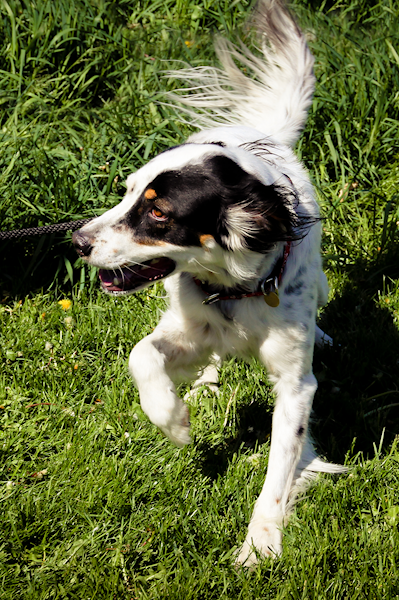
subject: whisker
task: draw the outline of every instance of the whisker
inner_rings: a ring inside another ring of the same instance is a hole
[[[151,268],[154,270],[161,272],[163,272],[163,270],[159,268],[143,263],[139,263],[135,262],[134,261],[133,266],[147,267],[146,266]],[[134,271],[131,267],[131,265],[126,265],[128,266],[124,266],[124,268],[134,273]]]
[[[194,260],[199,266],[205,270],[210,272],[216,275],[219,273],[216,271],[211,270],[210,268],[206,267],[200,263],[197,259],[194,259]]]

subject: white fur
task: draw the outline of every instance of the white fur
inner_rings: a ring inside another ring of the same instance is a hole
[[[135,242],[131,230],[114,228],[158,173],[188,165],[201,165],[205,158],[214,155],[227,156],[266,185],[275,183],[295,192],[290,209],[317,219],[319,212],[310,180],[290,148],[304,124],[314,87],[313,60],[304,38],[280,2],[263,0],[259,5],[264,59],[255,58],[243,44],[239,49],[224,41],[218,43],[218,51],[224,70],[201,68],[177,73],[197,91],[181,99],[203,129],[191,137],[186,144],[158,156],[128,178],[126,196],[119,205],[81,229],[95,241],[87,262],[108,269],[135,264],[165,255],[177,262],[176,272],[164,282],[171,304],[154,332],[139,342],[130,354],[129,368],[139,390],[142,407],[150,419],[179,447],[190,442],[188,408],[176,393],[175,382],[196,376],[212,360],[214,366],[223,357],[234,354],[244,358],[255,356],[264,364],[274,384],[277,397],[266,481],[254,509],[247,536],[237,557],[237,564],[251,566],[262,556],[279,554],[282,549],[282,527],[296,492],[314,471],[341,472],[344,468],[317,460],[307,435],[308,423],[317,382],[312,372],[313,344],[332,340],[315,325],[316,309],[327,301],[328,287],[321,265],[320,248],[321,227],[317,221],[302,241],[293,243],[279,289],[280,305],[273,309],[260,297],[226,301],[214,306],[203,305],[204,294],[192,277],[226,287],[244,285],[255,290],[260,278],[267,276],[283,252],[284,242],[279,242],[265,255],[248,250],[243,242],[243,234],[250,234],[251,227],[238,209],[232,208],[228,217],[229,245],[225,250],[211,239],[199,247],[181,247],[171,244],[145,245]],[[212,366],[198,382],[216,383],[216,367]],[[239,61],[251,71],[255,79],[244,76],[234,62]],[[225,147],[208,143],[223,142]],[[266,34],[272,43],[267,45]]]

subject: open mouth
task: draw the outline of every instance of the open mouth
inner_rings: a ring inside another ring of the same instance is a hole
[[[171,274],[176,269],[176,263],[167,257],[161,257],[136,265],[125,267],[121,267],[113,270],[99,269],[99,276],[102,287],[106,292],[114,294],[122,294],[135,292],[150,285],[154,282],[163,278]]]

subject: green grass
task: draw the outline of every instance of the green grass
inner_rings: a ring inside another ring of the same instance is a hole
[[[2,472],[1,483],[2,516],[0,576],[4,598],[308,598],[394,598],[398,591],[399,525],[399,453],[395,443],[388,451],[379,437],[368,459],[341,444],[337,458],[344,461],[346,450],[354,470],[336,480],[323,476],[300,503],[285,532],[283,558],[265,563],[253,574],[233,570],[232,551],[242,541],[253,503],[262,485],[266,471],[271,412],[270,389],[260,367],[231,361],[223,369],[220,399],[208,394],[191,403],[194,444],[181,451],[173,447],[143,415],[134,389],[126,374],[126,360],[131,346],[156,324],[161,286],[122,301],[97,295],[74,297],[70,308],[64,311],[53,295],[39,295],[3,308],[2,350],[4,365],[0,404]]]
[[[8,599],[244,599],[399,599],[399,452],[396,441],[399,430],[399,290],[398,213],[399,153],[399,8],[390,0],[308,3],[297,0],[295,8],[316,57],[317,88],[309,122],[297,148],[314,181],[325,218],[323,248],[332,299],[321,315],[321,324],[336,340],[334,348],[316,352],[314,369],[319,381],[312,428],[321,456],[351,465],[350,473],[337,478],[322,476],[309,490],[285,528],[283,558],[266,561],[252,573],[232,568],[233,552],[243,540],[252,508],[263,483],[267,466],[273,397],[265,371],[256,363],[247,365],[233,359],[222,368],[220,397],[205,392],[190,404],[194,443],[183,450],[175,449],[144,416],[126,367],[131,347],[154,328],[165,305],[163,288],[159,284],[130,298],[114,299],[97,292],[96,272],[77,263],[68,236],[51,236],[0,245],[0,355],[3,367],[0,377],[0,598]],[[249,11],[249,1],[174,0],[17,2],[9,0],[0,6],[0,215],[3,230],[53,223],[98,214],[117,203],[124,192],[124,178],[158,152],[183,140],[190,131],[168,107],[156,103],[175,82],[161,78],[170,61],[213,64],[212,35],[219,30],[232,36]],[[73,304],[65,311],[58,301],[67,297]]]

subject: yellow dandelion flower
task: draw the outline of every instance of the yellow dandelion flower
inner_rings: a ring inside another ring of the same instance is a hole
[[[187,41],[186,39],[185,44],[188,48],[191,48],[193,46],[193,42],[188,40]]]
[[[58,303],[61,307],[62,309],[66,311],[67,310],[71,307],[72,303],[72,301],[68,299],[63,299],[64,300],[60,300]]]
[[[79,365],[77,364],[74,365],[74,370],[77,370]]]

